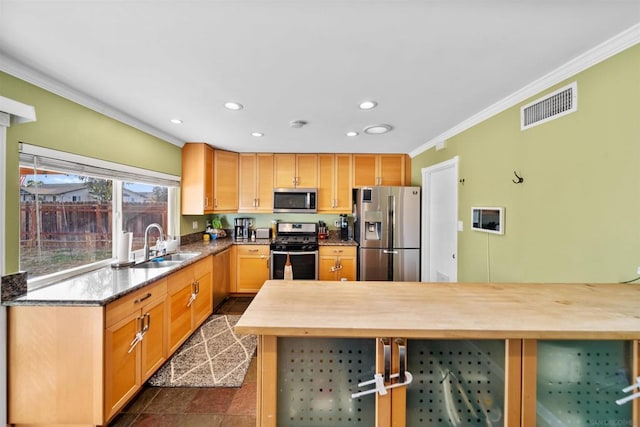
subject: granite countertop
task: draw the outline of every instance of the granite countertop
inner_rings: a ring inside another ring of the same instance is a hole
[[[198,256],[187,260],[176,266],[161,268],[146,269],[142,268],[130,268],[114,269],[109,266],[75,276],[35,290],[29,291],[25,294],[13,298],[3,299],[2,304],[6,306],[30,305],[102,306],[114,300],[151,283],[199,260],[207,256],[216,254],[236,244],[241,245],[270,245],[271,239],[264,239],[235,241],[231,238],[224,238],[207,241],[201,240],[180,246],[179,252],[201,252]],[[357,246],[355,241],[341,241],[337,237],[319,241],[319,245],[326,245]]]
[[[218,253],[230,247],[233,243],[232,239],[227,238],[207,242],[201,241],[181,246],[178,252],[200,252],[200,255],[187,260],[176,266],[171,267],[147,269],[141,268],[129,268],[115,269],[108,266],[86,273],[75,276],[35,290],[29,291],[25,294],[11,299],[2,301],[2,305],[8,306],[27,305],[39,305],[48,306],[55,305],[78,306],[102,306],[116,299],[151,283],[199,260],[207,256]]]

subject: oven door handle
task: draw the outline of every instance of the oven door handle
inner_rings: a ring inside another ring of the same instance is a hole
[[[291,256],[304,255],[314,255],[319,251],[271,251],[272,256],[273,255],[287,255],[287,254]]]

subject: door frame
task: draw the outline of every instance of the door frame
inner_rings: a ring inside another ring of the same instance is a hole
[[[449,160],[421,169],[423,198],[422,199],[422,208],[421,241],[422,248],[421,255],[421,281],[427,282],[431,272],[430,257],[433,243],[430,238],[429,233],[432,216],[430,201],[432,181],[431,174],[450,168],[454,168],[454,182],[450,183],[454,189],[453,199],[455,216],[455,227],[451,232],[454,237],[455,271],[455,276],[450,278],[452,282],[457,282],[457,270],[458,260],[457,256],[458,210],[458,188],[457,184],[459,172],[459,156],[455,156]]]

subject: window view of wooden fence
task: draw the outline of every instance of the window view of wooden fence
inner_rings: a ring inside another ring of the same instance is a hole
[[[51,273],[52,265],[57,271],[92,262],[112,258],[112,235],[113,223],[112,202],[20,202],[20,264],[20,268],[27,271],[32,276]],[[133,232],[133,242],[132,246],[134,250],[142,248],[144,244],[144,231],[147,225],[157,222],[167,231],[167,202],[123,203],[123,231]]]

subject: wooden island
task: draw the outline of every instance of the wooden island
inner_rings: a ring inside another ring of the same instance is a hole
[[[258,426],[360,425],[365,426],[459,426],[638,425],[638,400],[617,405],[616,401],[631,394],[621,391],[639,376],[640,286],[617,284],[541,284],[267,281],[235,327],[238,334],[258,334]],[[373,380],[377,374],[382,391],[352,396],[376,387]]]

